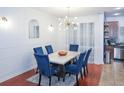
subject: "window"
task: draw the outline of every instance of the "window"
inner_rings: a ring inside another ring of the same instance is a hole
[[[79,30],[75,29],[72,28],[68,30],[67,33],[67,45],[70,44],[77,44],[77,35],[78,31]]]
[[[124,26],[121,26],[119,32],[119,34],[118,38],[119,36],[119,41],[117,42],[122,43],[124,43]]]
[[[29,39],[32,39],[39,38],[39,24],[37,20],[33,19],[29,22]]]
[[[90,57],[90,61],[93,62],[94,60],[94,23],[81,23],[80,26],[80,47],[81,51],[84,51],[90,48],[92,48],[91,56]]]

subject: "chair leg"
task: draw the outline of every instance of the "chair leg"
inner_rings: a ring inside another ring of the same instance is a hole
[[[58,81],[60,81],[60,77],[58,75]]]
[[[79,85],[78,76],[78,74],[76,74],[76,78],[77,86]]]
[[[88,75],[88,66],[86,64],[86,70]]]
[[[83,75],[81,70],[80,72],[82,80],[83,79]]]
[[[40,86],[41,80],[41,74],[39,74],[39,81],[38,85]]]
[[[51,86],[51,77],[49,77],[49,86]]]
[[[36,73],[38,73],[38,68],[37,66]]]
[[[65,75],[63,78],[63,82],[65,82]]]
[[[86,74],[85,67],[83,68],[84,70],[84,76],[86,76]]]

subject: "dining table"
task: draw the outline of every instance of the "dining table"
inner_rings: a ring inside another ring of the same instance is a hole
[[[50,63],[58,65],[59,68],[60,66],[61,70],[61,77],[63,77],[63,81],[65,81],[65,76],[66,72],[65,69],[65,65],[72,61],[73,61],[73,59],[77,58],[80,54],[80,52],[70,51],[63,50],[59,50],[59,51],[54,52],[48,55],[49,57],[49,59]],[[66,55],[61,55],[63,56],[59,55],[60,51],[65,51],[66,53]]]

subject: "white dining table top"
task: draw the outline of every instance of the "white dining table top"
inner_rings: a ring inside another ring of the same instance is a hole
[[[61,56],[57,53],[60,51],[56,51],[56,52],[49,54],[49,61],[52,63],[63,65],[67,63],[74,58],[80,55],[80,52],[77,52],[67,51],[67,55],[63,56]]]

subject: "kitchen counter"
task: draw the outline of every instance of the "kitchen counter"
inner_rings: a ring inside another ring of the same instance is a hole
[[[118,44],[120,45],[116,45],[112,46],[114,47],[114,59],[119,60],[124,60],[124,44]]]

